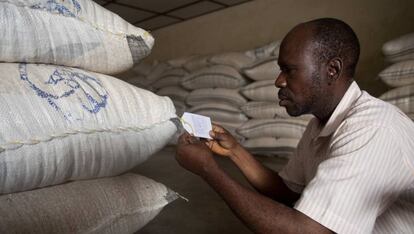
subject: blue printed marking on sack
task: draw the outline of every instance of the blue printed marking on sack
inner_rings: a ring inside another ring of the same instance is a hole
[[[73,17],[76,17],[76,14],[78,14],[81,9],[81,6],[77,0],[72,0],[70,1],[74,7],[76,11],[76,13],[73,12],[69,10],[66,6],[62,5],[64,4],[63,2],[61,3],[56,2],[56,0],[47,0],[47,2],[45,3],[39,3],[32,6],[30,7],[33,9],[38,9],[45,10],[49,12],[57,13],[61,15]]]
[[[65,106],[67,107],[69,103],[73,103],[67,98],[74,98],[77,100],[74,102],[80,104],[83,109],[92,114],[98,113],[101,109],[106,107],[108,99],[108,94],[107,92],[99,80],[93,77],[68,68],[61,67],[57,67],[46,82],[37,82],[30,79],[27,70],[27,66],[25,63],[19,64],[20,79],[28,83],[30,88],[40,97],[46,99],[49,105],[53,107],[57,111],[63,114],[66,119],[69,120],[73,118],[76,120],[80,120],[80,116],[72,117],[73,113],[63,110],[59,102],[67,101]]]

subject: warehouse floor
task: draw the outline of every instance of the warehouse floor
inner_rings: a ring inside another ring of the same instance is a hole
[[[251,233],[243,224],[232,212],[221,198],[200,178],[180,167],[174,158],[175,154],[175,147],[168,146],[142,164],[133,169],[132,172],[144,175],[166,185],[188,199],[188,203],[183,199],[178,199],[167,206],[149,223],[143,228],[136,233],[139,234],[158,234],[162,233],[179,234],[195,233],[200,234],[222,233],[228,234],[235,233],[240,234],[247,233]],[[230,160],[225,158],[217,157],[218,162],[234,179],[249,187],[243,176]],[[277,171],[287,162],[283,159],[266,157],[258,157],[259,160],[269,167]]]

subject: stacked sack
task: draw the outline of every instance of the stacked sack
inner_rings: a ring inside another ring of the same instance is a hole
[[[182,81],[182,86],[191,90],[186,99],[186,103],[190,106],[188,112],[209,116],[213,122],[222,126],[228,130],[242,143],[243,138],[236,133],[236,129],[248,119],[240,108],[246,103],[246,99],[239,92],[240,88],[247,84],[250,81],[244,77],[240,72],[243,68],[252,63],[253,59],[240,52],[230,52],[209,56],[199,56],[189,61],[184,65],[190,73]]]
[[[246,148],[249,148],[251,152],[264,155],[275,155],[284,157],[288,157],[296,147],[306,127],[308,121],[311,117],[307,115],[297,118],[290,117],[287,113],[284,107],[278,106],[278,89],[275,85],[275,81],[280,72],[277,62],[279,51],[279,42],[272,42],[274,43],[245,52],[247,55],[254,58],[255,62],[248,67],[242,69],[242,74],[255,81],[241,89],[241,94],[246,97],[249,101],[240,108],[250,119],[236,130],[239,134],[246,138],[243,144]]]
[[[160,96],[168,96],[172,101],[177,111],[177,115],[180,116],[185,112],[188,107],[185,102],[186,97],[190,92],[181,85],[183,79],[189,72],[184,67],[185,62],[189,59],[185,58],[181,58],[179,59],[172,60],[165,62],[154,61],[153,63],[143,62],[133,67],[131,74],[125,75],[125,81],[138,87],[140,87],[154,92]]]
[[[280,41],[275,42],[244,52],[231,52],[213,55],[207,55],[199,56],[195,55],[152,64],[140,64],[134,68],[135,75],[127,81],[150,90],[156,90],[157,94],[168,96],[173,100],[179,114],[186,111],[211,117],[213,122],[223,126],[233,134],[237,139],[241,143],[253,153],[258,154],[283,156],[288,157],[296,147],[311,116],[309,115],[293,118],[288,115],[284,107],[278,106],[278,90],[275,86],[275,81],[280,71],[277,63]],[[159,82],[167,80],[159,78],[178,68],[188,73],[175,79],[174,83],[181,79],[181,84],[174,87],[160,87]],[[184,98],[186,103],[181,104]]]
[[[149,53],[153,44],[153,38],[144,30],[137,28],[90,0],[9,0],[0,2],[0,26],[3,33],[0,41],[0,81],[0,129],[0,210],[2,214],[0,221],[0,233],[75,233],[82,232],[105,233],[133,233],[155,217],[166,204],[176,199],[177,195],[163,185],[142,176],[131,174],[123,174],[166,145],[177,129],[173,122],[176,118],[175,109],[170,99],[136,87],[108,75],[128,69]]]
[[[379,76],[382,81],[393,88],[379,97],[381,99],[395,105],[399,108],[413,120],[414,120],[414,33],[410,33],[390,41],[384,44],[382,50],[387,62],[393,63],[382,71]]]

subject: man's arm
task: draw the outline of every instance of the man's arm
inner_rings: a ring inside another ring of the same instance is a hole
[[[206,145],[198,141],[193,137],[187,134],[183,134],[180,138],[178,144],[176,158],[180,165],[203,178],[224,200],[237,216],[252,230],[257,233],[331,233],[330,230],[321,225],[300,212],[295,210],[242,186],[227,175],[218,165],[214,159],[212,153]]]
[[[300,194],[294,192],[288,188],[281,177],[274,171],[266,167],[257,160],[245,149],[224,129],[214,124],[214,130],[211,134],[215,141],[210,141],[208,144],[212,151],[220,155],[229,157],[236,165],[238,167],[249,182],[256,190],[264,195],[284,204],[291,207],[300,198]]]
[[[305,215],[294,209],[272,200],[264,196],[254,192],[244,187],[235,181],[219,168],[217,168],[208,172],[203,178],[224,200],[233,211],[250,229],[256,233],[333,233],[328,229]]]

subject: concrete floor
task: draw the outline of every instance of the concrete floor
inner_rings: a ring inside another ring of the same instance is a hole
[[[135,234],[160,234],[158,233],[181,234],[193,233],[202,234],[221,233],[230,234],[235,233],[239,234],[252,233],[232,212],[221,198],[203,180],[179,166],[175,159],[175,148],[172,146],[168,146],[154,155],[147,161],[133,169],[132,172],[146,176],[164,184],[188,199],[189,203],[182,199],[176,200],[164,208],[156,218]],[[225,158],[216,157],[218,162],[232,177],[246,186],[250,187],[239,170],[235,167],[231,161]],[[285,159],[265,157],[256,157],[267,166],[277,171],[281,169],[286,162]]]

